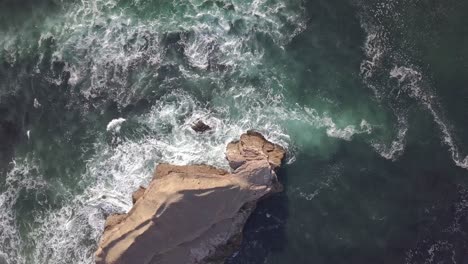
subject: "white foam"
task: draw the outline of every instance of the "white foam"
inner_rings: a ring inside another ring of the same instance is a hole
[[[176,164],[207,164],[227,168],[227,163],[224,157],[225,147],[228,142],[237,138],[248,129],[255,128],[265,134],[267,138],[288,148],[290,139],[280,125],[285,120],[296,118],[313,126],[334,127],[339,130],[331,118],[327,117],[315,119],[300,108],[286,109],[280,96],[268,101],[273,102],[268,107],[259,103],[265,100],[258,90],[246,90],[233,89],[225,92],[234,93],[224,97],[233,99],[233,107],[246,112],[237,117],[231,115],[230,106],[225,104],[215,104],[208,110],[186,92],[178,90],[164,96],[152,108],[149,112],[133,120],[150,131],[145,136],[132,140],[125,139],[114,147],[100,141],[96,145],[96,155],[87,162],[87,172],[81,176],[83,182],[88,182],[88,186],[83,193],[74,197],[63,207],[57,210],[52,210],[37,220],[38,226],[28,238],[37,243],[33,256],[39,262],[60,263],[65,259],[75,263],[91,263],[94,250],[103,228],[105,214],[128,211],[131,207],[131,193],[141,185],[147,185],[151,177],[155,164],[164,162]],[[201,118],[213,128],[209,133],[194,133],[190,126],[196,120]],[[363,120],[356,131],[367,132],[369,128],[367,123]],[[317,112],[309,108],[308,112]]]
[[[398,115],[397,118],[397,130],[398,130],[396,138],[391,142],[390,147],[384,144],[379,142],[375,142],[371,144],[372,146],[383,158],[394,161],[403,154],[405,146],[405,141],[408,130],[408,123],[407,119],[405,115]]]
[[[395,138],[388,147],[383,143],[375,141],[371,143],[374,148],[383,158],[394,160],[403,154],[405,138],[408,130],[408,124],[405,107],[400,106],[407,97],[411,98],[422,104],[432,116],[442,133],[442,142],[448,146],[452,159],[457,166],[468,169],[468,155],[464,157],[455,142],[446,120],[443,119],[439,104],[434,93],[425,83],[423,75],[414,65],[402,60],[395,50],[391,48],[386,35],[386,29],[378,23],[370,23],[372,19],[380,17],[386,14],[395,13],[395,4],[391,1],[387,4],[383,4],[376,7],[375,16],[371,19],[366,19],[365,15],[361,15],[361,26],[367,32],[367,37],[363,47],[367,58],[361,64],[361,75],[367,86],[373,90],[376,98],[380,101],[386,100],[397,119],[397,134]],[[381,85],[372,78],[382,75],[382,72],[387,73],[390,79],[396,79],[398,83],[396,96],[391,93],[394,88]],[[389,61],[394,63],[393,68],[388,69],[383,65],[384,61]]]
[[[121,129],[122,124],[127,120],[123,118],[116,118],[118,119],[114,119],[109,122],[106,128],[107,131],[110,132],[115,133],[119,133]]]
[[[395,106],[390,94],[390,90],[386,86],[379,83],[379,77],[385,69],[385,61],[393,58],[389,46],[385,28],[379,24],[373,24],[367,21],[388,14],[396,14],[393,9],[395,4],[391,1],[386,4],[381,4],[376,6],[375,15],[370,19],[364,18],[370,14],[361,14],[361,26],[367,34],[364,46],[364,50],[366,57],[362,62],[360,66],[360,70],[361,76],[364,82],[373,92],[376,99],[383,104],[387,104],[390,109],[392,109],[396,118],[396,133],[395,137],[389,144],[375,139],[371,139],[371,146],[384,158],[391,160],[396,160],[404,153],[406,137],[408,129],[408,124],[405,110],[402,110],[399,106]],[[389,76],[399,76],[398,71],[394,71]],[[375,82],[374,78],[378,79]]]
[[[115,148],[102,142],[96,146],[96,155],[87,163],[87,171],[82,177],[82,182],[92,182],[83,194],[76,196],[61,209],[49,211],[44,217],[36,219],[39,225],[28,238],[37,242],[37,247],[34,252],[34,257],[40,264],[48,259],[49,263],[61,263],[65,259],[75,263],[91,263],[94,250],[103,228],[104,215],[113,212],[127,212],[131,207],[131,193],[141,185],[145,185],[149,182],[155,164],[162,162],[178,164],[203,163],[223,167],[227,167],[224,155],[226,143],[235,138],[252,126],[259,128],[270,139],[277,142],[284,142],[285,135],[278,133],[278,129],[268,122],[268,116],[263,116],[256,120],[245,120],[241,121],[222,117],[201,107],[192,97],[183,92],[176,92],[166,96],[147,113],[135,121],[153,131],[149,135],[136,140],[121,141]],[[204,134],[193,133],[190,123],[201,117],[213,127],[213,132]],[[163,132],[169,127],[170,131]]]
[[[41,107],[41,105],[37,99],[38,98],[34,98],[34,100],[33,105],[35,109],[36,107],[36,109]]]
[[[304,22],[295,10],[288,10],[282,2],[258,1],[252,4],[240,5],[234,2],[235,8],[230,16],[225,16],[225,10],[198,10],[198,4],[193,4],[188,1],[177,1],[168,4],[188,6],[185,14],[176,13],[171,19],[163,16],[147,20],[138,20],[121,11],[111,10],[117,3],[112,0],[97,0],[72,3],[64,9],[63,28],[48,28],[45,24],[38,45],[44,49],[55,49],[52,56],[59,60],[66,58],[65,70],[70,71],[69,84],[73,86],[83,83],[78,92],[91,102],[93,108],[99,108],[99,98],[103,96],[124,106],[146,89],[139,81],[148,76],[155,78],[159,67],[175,63],[165,57],[166,53],[163,46],[161,32],[182,32],[180,44],[184,45],[184,54],[191,66],[177,65],[182,75],[179,79],[187,78],[191,82],[216,83],[223,89],[211,111],[201,107],[199,102],[186,92],[176,89],[178,80],[167,78],[161,84],[159,89],[175,90],[159,100],[149,112],[137,118],[136,122],[150,129],[151,133],[133,140],[121,140],[110,146],[105,142],[95,142],[95,155],[86,163],[86,172],[80,176],[83,193],[69,197],[60,209],[51,209],[36,217],[35,227],[24,241],[19,237],[13,210],[19,187],[12,187],[0,196],[7,209],[0,219],[3,229],[2,235],[10,242],[0,250],[9,253],[9,260],[20,260],[20,250],[28,243],[34,244],[33,251],[28,257],[39,263],[92,263],[94,250],[102,232],[105,214],[128,211],[131,206],[131,193],[141,184],[147,184],[156,163],[167,162],[177,164],[204,163],[223,167],[227,166],[224,156],[225,144],[250,128],[257,128],[271,140],[287,147],[289,138],[277,122],[287,119],[286,112],[275,109],[283,106],[279,99],[260,89],[235,84],[231,87],[223,87],[223,73],[206,71],[212,58],[242,74],[250,75],[263,60],[262,49],[253,50],[245,48],[258,31],[270,35],[279,46],[286,43],[299,31],[290,32],[290,25],[296,23],[302,28]],[[213,132],[204,134],[193,133],[190,124],[201,117],[213,128]],[[244,20],[243,38],[230,33],[231,21]],[[126,119],[118,118],[109,122],[105,130],[117,134]],[[231,117],[229,107],[243,110],[242,117]],[[44,47],[45,39],[54,38],[54,47]],[[262,80],[266,88],[273,79],[267,76]],[[265,100],[269,100],[275,104],[267,108],[261,104]],[[59,84],[61,79],[47,78],[51,83]],[[233,98],[230,106],[221,101],[226,98]],[[128,82],[130,73],[138,75],[132,81]],[[285,28],[284,17],[288,18],[289,25]],[[39,62],[46,58],[41,52]],[[277,119],[275,110],[282,115]],[[204,70],[201,75],[197,70]]]
[[[435,96],[430,91],[427,87],[424,90],[422,79],[423,81],[422,74],[418,71],[410,67],[400,66],[395,66],[390,72],[390,77],[398,80],[400,87],[403,91],[407,92],[409,96],[417,100],[424,106],[432,116],[435,122],[441,130],[443,139],[442,140],[443,143],[448,146],[452,159],[456,165],[464,169],[468,169],[468,156],[463,156],[460,151],[453,138],[452,133],[449,128],[446,121],[442,119],[440,111],[436,110],[436,108],[440,108]]]
[[[33,160],[27,158],[25,159],[13,161],[13,169],[6,175],[5,184],[5,191],[0,194],[0,252],[8,263],[25,263],[26,259],[21,253],[21,247],[23,243],[23,239],[20,235],[17,223],[17,219],[15,211],[15,206],[22,192],[32,191],[39,192],[47,187],[47,183],[42,178],[38,171],[37,163]]]
[[[363,80],[367,85],[373,91],[376,98],[381,100],[383,96],[381,89],[374,84],[373,85],[372,79],[376,73],[381,67],[387,51],[384,42],[381,37],[379,33],[379,29],[371,29],[365,24],[360,24],[367,32],[366,40],[364,44],[364,49],[367,59],[364,59],[360,66],[360,73]]]
[[[351,140],[352,136],[363,133],[370,134],[372,130],[371,126],[366,120],[362,120],[360,124],[360,128],[358,129],[353,125],[349,125],[341,129],[337,128],[336,124],[333,122],[331,118],[327,117],[323,119],[324,123],[324,126],[328,126],[326,131],[328,136],[332,137],[339,138],[349,141]]]
[[[54,31],[53,36],[60,50],[53,52],[58,59],[74,54],[79,54],[65,68],[71,72],[70,85],[76,85],[85,81],[78,92],[94,104],[104,94],[106,98],[114,100],[121,106],[125,106],[146,89],[154,89],[154,84],[144,85],[139,81],[148,77],[155,79],[158,69],[163,66],[172,66],[174,62],[167,59],[160,32],[182,32],[181,39],[177,44],[183,45],[184,59],[188,59],[189,65],[176,65],[182,76],[168,77],[158,84],[158,89],[170,91],[158,99],[148,112],[134,118],[135,124],[145,128],[148,133],[108,144],[104,141],[95,142],[94,151],[95,155],[86,162],[86,171],[80,177],[84,192],[68,197],[63,207],[49,210],[36,218],[35,227],[27,237],[35,246],[29,257],[40,263],[93,263],[93,254],[102,231],[105,214],[128,211],[131,207],[131,193],[141,185],[148,184],[155,164],[165,162],[176,164],[204,163],[220,167],[228,167],[224,155],[226,144],[249,129],[257,129],[270,140],[289,149],[290,139],[283,125],[290,120],[296,120],[312,128],[323,128],[329,136],[350,140],[354,134],[371,132],[371,126],[364,120],[359,124],[338,125],[331,117],[314,109],[287,105],[282,94],[270,87],[282,87],[284,80],[282,75],[276,73],[276,69],[269,69],[269,74],[258,76],[259,67],[265,60],[262,46],[247,48],[259,31],[269,36],[281,48],[305,27],[304,11],[299,0],[296,8],[291,9],[282,2],[258,0],[248,4],[232,3],[236,6],[229,17],[225,15],[225,10],[201,10],[189,1],[176,1],[171,4],[186,6],[188,11],[170,18],[162,17],[146,20],[138,20],[119,10],[110,11],[117,3],[111,0],[98,0],[74,3],[71,12],[67,14],[63,31]],[[209,110],[192,94],[206,95],[205,84],[215,84],[218,90],[210,91],[211,100]],[[200,117],[214,129],[208,133],[194,133],[190,125]],[[242,78],[259,77],[259,85],[254,87],[230,79],[233,72]],[[126,119],[118,118],[107,123],[106,132],[118,133]],[[244,23],[242,37],[230,33],[231,22],[241,18]],[[220,65],[229,66],[227,72],[209,71],[210,59],[216,59]],[[187,81],[199,85],[194,93],[185,91],[179,87]],[[20,249],[26,242],[18,238],[12,247]],[[290,153],[288,162],[294,161],[294,153]],[[13,225],[13,234],[18,229]],[[129,82],[129,74],[134,78]],[[288,25],[283,21],[286,16]]]
[[[339,138],[345,140],[350,141],[354,135],[363,133],[370,134],[372,131],[372,126],[365,120],[361,120],[358,128],[354,125],[348,125],[340,128],[336,124],[331,117],[326,114],[321,115],[314,109],[304,107],[304,112],[307,114],[303,116],[299,115],[297,118],[300,120],[305,120],[315,128],[326,128],[326,132],[329,137]]]

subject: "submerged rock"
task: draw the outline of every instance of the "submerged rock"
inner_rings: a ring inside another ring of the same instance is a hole
[[[240,244],[243,226],[254,209],[257,201],[261,198],[281,189],[276,176],[274,169],[280,166],[285,153],[282,148],[267,141],[260,133],[248,132],[239,141],[229,144],[227,148],[227,157],[233,173],[207,165],[195,165],[179,166],[167,164],[161,164],[156,167],[153,179],[146,189],[140,188],[133,196],[135,203],[127,215],[111,215],[106,222],[106,227],[95,256],[96,264],[168,264],[223,263],[226,257],[230,256]]]

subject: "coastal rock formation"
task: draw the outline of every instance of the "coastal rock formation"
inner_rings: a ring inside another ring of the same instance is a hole
[[[239,141],[234,141],[228,144],[226,153],[226,157],[229,162],[230,168],[236,169],[242,165],[249,161],[260,160],[267,160],[270,164],[273,169],[275,169],[281,166],[281,162],[285,154],[285,152],[283,148],[266,140],[260,133],[253,131],[249,131],[241,136]]]
[[[260,133],[249,132],[241,136],[241,140],[228,144],[226,156],[233,171],[233,173],[207,165],[195,165],[179,166],[167,164],[159,164],[156,168],[152,181],[147,188],[140,188],[133,196],[134,206],[126,215],[109,215],[95,258],[97,264],[169,264],[222,263],[240,245],[243,226],[254,209],[257,201],[261,198],[276,191],[281,190],[274,169],[280,166],[285,153],[284,149],[266,140]]]

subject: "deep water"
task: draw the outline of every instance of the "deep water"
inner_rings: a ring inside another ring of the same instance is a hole
[[[228,264],[267,263],[361,264],[388,263],[468,263],[468,249],[468,115],[468,2],[455,0],[160,0],[80,0],[2,0],[0,4],[0,263],[16,264],[31,263],[91,263],[107,214],[130,210],[131,194],[138,186],[147,184],[155,164],[162,162],[181,164],[205,163],[225,168],[224,145],[249,129],[255,129],[288,149],[287,163],[279,174],[286,191],[261,202],[246,226],[241,250],[227,260]],[[189,126],[200,118],[214,128],[212,132],[198,135]]]

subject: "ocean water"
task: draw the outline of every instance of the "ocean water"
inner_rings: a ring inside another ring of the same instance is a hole
[[[131,209],[131,194],[137,187],[148,183],[155,165],[162,162],[181,164],[203,163],[227,168],[224,156],[225,145],[249,129],[256,129],[288,150],[286,163],[279,174],[286,191],[261,202],[247,224],[241,249],[227,260],[228,264],[281,263],[368,264],[381,263],[468,263],[468,128],[466,124],[468,104],[468,2],[455,0],[217,0],[81,0],[2,0],[0,4],[0,264],[93,263],[93,255],[107,215]],[[209,133],[197,134],[189,126],[201,118],[214,129]]]

